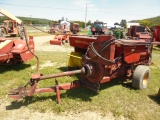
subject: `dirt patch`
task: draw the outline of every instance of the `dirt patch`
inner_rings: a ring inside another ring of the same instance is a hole
[[[71,53],[69,52],[74,51],[74,48],[72,47],[67,48],[62,45],[63,46],[55,45],[50,45],[50,40],[53,40],[54,36],[45,36],[43,37],[34,37],[35,46],[35,50],[38,51],[54,51],[63,52],[67,52]],[[65,43],[68,44],[70,43]]]
[[[1,103],[0,110],[0,119],[3,120],[36,120],[34,119],[43,120],[74,120],[78,119],[79,120],[115,120],[118,118],[115,118],[111,112],[109,112],[104,115],[98,112],[93,111],[89,111],[77,112],[76,111],[70,112],[69,113],[65,112],[58,114],[54,113],[49,111],[44,113],[33,111],[25,106],[16,109],[15,107],[13,110],[11,106],[10,108],[10,103],[5,101],[4,103],[3,101],[3,106]],[[117,119],[120,120],[127,120],[122,116],[121,116]]]
[[[54,66],[58,63],[57,62],[53,63],[50,61],[46,61],[46,63],[42,64],[41,64],[39,69],[44,69],[42,68],[50,66]],[[32,66],[31,69],[36,69],[37,66]]]

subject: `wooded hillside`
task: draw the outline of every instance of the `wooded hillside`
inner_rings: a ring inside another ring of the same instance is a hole
[[[39,24],[48,24],[49,26],[50,22],[56,22],[60,23],[61,20],[56,21],[54,20],[43,19],[37,18],[23,17],[16,17],[18,18],[24,22],[26,23]],[[84,28],[85,26],[85,22],[81,21],[69,21],[71,22],[75,22],[80,24],[80,27]],[[2,21],[9,18],[6,17],[6,16],[0,16],[0,23],[4,22]],[[90,25],[91,24],[89,20],[87,23],[87,25]]]
[[[156,16],[158,17],[149,18],[141,20],[133,20],[129,22],[137,22],[141,24],[139,25],[147,26],[151,28],[152,28],[156,25],[160,25],[160,16]]]
[[[26,23],[39,24],[49,24],[51,20],[45,19],[36,18],[22,17],[16,17],[19,18],[21,20]],[[8,19],[8,18],[4,16],[0,16],[0,23],[4,22],[3,21],[3,20]]]

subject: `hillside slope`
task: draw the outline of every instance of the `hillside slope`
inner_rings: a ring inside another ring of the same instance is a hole
[[[156,25],[160,25],[160,16],[156,16],[158,17],[149,18],[140,20],[133,20],[129,22],[136,22],[140,23],[140,24],[145,26],[154,27]]]
[[[50,24],[48,23],[52,20],[38,18],[22,17],[16,17],[22,20],[23,22],[35,24]],[[0,23],[4,22],[2,21],[8,18],[4,16],[0,16]]]

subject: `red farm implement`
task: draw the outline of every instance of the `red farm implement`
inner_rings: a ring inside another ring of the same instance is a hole
[[[69,34],[62,34],[58,35],[58,34],[54,36],[53,40],[50,40],[50,44],[53,45],[61,45],[67,43],[68,43],[69,39],[69,35],[71,34],[67,33]]]
[[[75,41],[74,46],[76,51],[85,52],[82,56],[82,65],[81,69],[54,74],[48,75],[43,75],[37,72],[36,74],[32,75],[31,79],[27,83],[27,84],[23,86],[16,89],[11,90],[9,97],[11,98],[18,99],[22,98],[26,96],[31,96],[35,94],[49,92],[55,92],[57,96],[58,104],[60,101],[60,91],[65,90],[82,87],[86,87],[97,92],[100,88],[100,84],[108,82],[114,78],[124,76],[128,78],[132,78],[132,86],[136,89],[143,89],[147,88],[150,76],[150,69],[145,65],[149,65],[152,49],[152,44],[150,41],[143,39],[135,40],[115,39],[111,36],[100,36],[96,38],[74,36],[70,38],[71,46],[73,41]],[[58,84],[58,82],[56,79],[56,85],[51,87],[41,88],[37,88],[38,83],[44,80],[64,76],[72,75],[74,74],[81,74],[81,77],[79,79],[67,84]],[[79,46],[84,47],[81,49],[79,49]]]
[[[28,46],[26,42],[26,41],[19,39],[13,38],[15,39],[4,38],[0,38],[0,64],[13,64],[23,62],[25,62],[33,58],[34,57],[33,52],[34,54],[34,44],[33,37],[30,37],[29,41],[28,42]],[[28,48],[29,46],[29,50]]]
[[[151,39],[151,35],[150,34],[151,30],[146,26],[147,27],[143,26],[130,26],[130,28],[128,30],[127,36],[132,39]]]
[[[155,26],[153,34],[153,41],[156,42],[160,42],[160,26]]]

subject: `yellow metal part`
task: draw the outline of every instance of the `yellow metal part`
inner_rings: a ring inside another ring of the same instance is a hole
[[[77,52],[72,52],[68,55],[70,56],[69,59],[68,63],[68,67],[82,67],[82,54]]]

